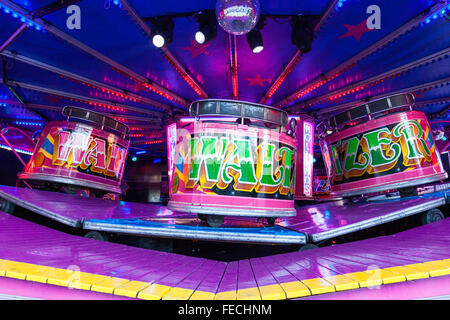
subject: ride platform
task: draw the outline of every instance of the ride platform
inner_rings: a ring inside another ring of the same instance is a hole
[[[298,207],[296,216],[278,218],[274,226],[269,226],[256,219],[233,217],[226,217],[223,226],[219,228],[212,228],[193,214],[174,212],[161,205],[138,203],[81,197],[67,194],[7,186],[0,186],[0,197],[16,205],[69,226],[86,230],[150,237],[253,243],[288,244],[305,244],[309,242],[318,242],[362,230],[427,211],[445,204],[450,188],[414,197],[356,203],[349,203],[342,200]]]
[[[450,294],[450,249],[448,245],[450,238],[450,218],[392,235],[309,250],[227,262],[144,249],[70,235],[0,212],[0,295],[30,298],[101,299],[105,297],[121,299],[213,299],[217,300],[278,299],[336,299],[340,297],[373,298],[378,290],[366,290],[376,288],[390,292],[390,299],[430,298]]]

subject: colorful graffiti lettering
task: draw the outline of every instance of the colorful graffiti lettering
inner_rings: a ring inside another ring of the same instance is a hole
[[[423,125],[416,120],[405,120],[393,125],[385,126],[372,131],[363,133],[335,142],[329,146],[329,151],[331,162],[333,183],[344,182],[350,180],[354,180],[360,177],[377,176],[394,172],[400,172],[413,169],[417,166],[423,166],[427,163],[433,162],[434,143],[427,125]]]
[[[54,140],[54,145],[52,157],[52,164],[58,166],[63,166],[82,169],[82,171],[89,170],[110,177],[118,177],[122,170],[126,156],[126,150],[114,143],[109,143],[104,139],[82,132],[61,130],[56,133]]]
[[[304,140],[303,138],[304,143],[303,152],[303,184],[304,182],[303,188],[305,196],[312,196],[312,189],[313,167],[313,149],[314,129],[313,124],[305,121],[303,123],[303,134]]]
[[[313,193],[316,194],[320,195],[323,194],[329,194],[331,190],[331,189],[328,178],[327,176],[317,176],[313,178],[315,179],[314,180],[313,189],[314,187]]]
[[[205,134],[193,136],[184,142],[184,146],[178,146],[177,150],[178,154],[175,166],[178,178],[173,180],[172,192],[183,192],[179,179],[183,180],[186,191],[196,189],[204,192],[224,195],[238,192],[241,196],[252,193],[268,195],[292,197],[294,193],[295,165],[295,151],[292,147],[274,142],[260,139],[234,136]]]

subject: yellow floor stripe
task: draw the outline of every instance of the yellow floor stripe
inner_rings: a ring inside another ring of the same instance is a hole
[[[311,291],[302,282],[298,281],[291,281],[293,282],[281,283],[280,285],[285,292],[288,299],[297,298],[311,295]]]
[[[215,296],[215,293],[208,292],[196,290],[189,299],[192,300],[214,300]]]
[[[225,292],[220,292],[215,295],[215,300],[236,300],[236,291],[229,291]]]
[[[239,300],[261,300],[261,296],[259,291],[258,288],[248,288],[246,289],[241,289],[237,290],[236,299]]]
[[[263,286],[259,287],[259,291],[261,295],[261,299],[264,300],[281,300],[286,299],[286,295],[284,290],[283,289],[279,284],[274,284],[276,285],[271,285]]]
[[[406,277],[403,275],[402,274],[390,271],[384,269],[380,269],[379,274],[379,275],[382,280],[383,284],[388,284],[402,282],[406,281]]]
[[[214,293],[167,286],[131,280],[69,270],[45,266],[0,259],[0,276],[51,284],[66,287],[112,294],[142,299],[176,299],[207,300],[211,299],[222,300],[257,300],[261,299],[268,300],[297,298],[306,296],[379,285],[446,275],[450,275],[450,259],[446,259],[391,267],[382,269],[368,270],[320,278],[308,279],[252,288],[223,292]]]
[[[340,291],[354,289],[359,288],[359,286],[358,281],[343,275],[337,275],[333,276],[325,277],[324,279],[334,285],[336,291]]]
[[[48,276],[45,274],[53,269],[53,268],[42,266],[36,266],[25,264],[21,266],[18,266],[11,270],[6,272],[6,276],[18,279],[25,279],[31,281],[43,283],[47,283]]]
[[[312,294],[312,295],[319,294],[334,292],[335,291],[335,287],[331,283],[327,281],[322,278],[316,278],[312,279],[302,280],[300,281],[307,286],[310,290]]]
[[[436,261],[438,262],[433,261],[432,262],[428,262],[424,263],[425,265],[429,266],[429,273],[431,277],[439,276],[448,275],[450,274],[450,262]]]
[[[162,300],[187,300],[191,296],[194,291],[194,290],[189,289],[177,288],[171,288],[169,292],[162,297]]]
[[[137,298],[148,300],[160,300],[171,288],[172,287],[161,285],[156,284],[152,284],[146,288],[142,290],[138,293]]]
[[[414,280],[427,278],[429,277],[429,273],[425,270],[421,269],[419,269],[416,267],[411,267],[411,264],[410,267],[406,266],[399,266],[395,267],[387,268],[384,270],[396,272],[405,276],[407,280]]]
[[[43,275],[47,276],[47,282],[48,284],[52,284],[60,286],[68,286],[72,281],[76,281],[79,277],[79,273],[75,271],[71,270],[57,269],[53,269],[55,270],[50,270],[49,272],[43,271]]]
[[[112,294],[116,288],[120,287],[129,282],[131,281],[127,279],[126,279],[111,277],[101,282],[93,284],[90,289],[93,291],[104,293],[108,293]]]
[[[130,281],[117,288],[114,289],[114,293],[115,295],[126,296],[132,298],[136,298],[139,292],[146,288],[151,284],[149,283],[138,281]]]
[[[109,276],[99,275],[81,272],[78,275],[78,277],[74,279],[69,283],[68,287],[71,288],[86,290],[91,290],[92,285],[98,283],[100,283],[112,277]]]
[[[355,280],[358,282],[360,287],[366,287],[377,286],[382,284],[382,280],[379,273],[380,273],[380,269],[375,269],[377,270],[371,270],[367,271],[357,272],[345,274],[345,276],[346,276]]]

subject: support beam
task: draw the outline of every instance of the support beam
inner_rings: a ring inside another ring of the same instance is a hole
[[[430,16],[446,7],[446,3],[442,2],[438,2],[431,6],[427,12],[428,13],[421,13],[400,27],[360,52],[319,77],[307,83],[285,98],[273,105],[280,108],[281,108],[309,93],[343,73],[356,65],[356,63],[363,59],[372,53],[378,50],[392,41],[418,25],[423,21],[426,16]]]
[[[291,58],[286,66],[282,69],[280,73],[272,83],[269,88],[260,100],[259,103],[262,104],[266,103],[278,89],[297,64],[299,62],[301,54],[300,50],[297,50]],[[314,35],[316,35],[329,17],[330,17],[338,1],[339,0],[333,0],[327,8],[327,9],[317,24],[314,29]]]
[[[22,23],[22,25],[2,44],[0,46],[0,53],[1,53],[10,45],[28,28],[28,24],[26,23]]]
[[[175,57],[168,48],[163,47],[161,50],[164,57],[168,62],[180,75],[186,82],[200,97],[204,99],[208,98],[208,95],[196,80],[187,70]],[[147,36],[151,39],[151,29],[139,16],[133,7],[129,3],[127,0],[121,0],[122,7],[137,24],[145,34]]]
[[[140,82],[151,90],[167,99],[172,101],[182,106],[184,111],[186,109],[189,103],[187,100],[177,94],[149,79],[120,64],[112,59],[106,56],[76,39],[63,32],[54,26],[47,23],[40,18],[32,20],[37,24],[43,28],[48,32],[74,46],[119,71],[131,79]],[[0,0],[0,3],[29,18],[32,19],[29,12],[9,0]]]
[[[238,61],[237,55],[236,36],[231,34],[229,34],[229,40],[230,62],[231,79],[232,85],[232,91],[233,99],[238,99],[238,64],[237,59]]]
[[[349,85],[320,96],[305,101],[295,106],[285,108],[286,110],[290,110],[295,107],[298,111],[299,108],[306,109],[310,106],[325,101],[329,101],[357,92],[374,84],[382,83],[387,80],[403,74],[412,69],[420,67],[420,66],[434,61],[449,55],[450,53],[450,47],[445,49],[421,58],[401,66],[369,78]]]
[[[149,115],[153,116],[156,114],[151,111],[117,103],[89,97],[74,94],[66,92],[34,85],[21,82],[8,80],[5,84],[9,86],[17,87],[30,90],[64,97],[70,99],[80,100],[82,102],[87,102],[91,105],[96,106],[108,106],[125,109],[127,110]],[[0,83],[5,83],[1,79]]]
[[[362,99],[350,101],[350,102],[322,109],[314,113],[317,118],[322,119],[326,118],[332,113],[336,111],[342,111],[369,101],[380,99],[385,97],[402,93],[407,92],[412,92],[425,89],[430,90],[441,86],[445,86],[450,85],[450,77],[445,78],[430,82],[421,84],[407,88],[403,88],[399,90],[390,92],[375,96],[369,97]],[[421,105],[421,102],[416,103]]]
[[[130,143],[133,145],[147,144],[148,142],[152,142],[159,143],[166,142],[166,141],[165,137],[160,137],[156,138],[144,139],[139,140],[135,140]]]
[[[99,82],[79,75],[68,71],[30,58],[19,54],[13,53],[11,51],[5,50],[1,55],[39,68],[80,82],[88,84],[93,87],[97,87],[113,94],[117,95],[121,95],[128,96],[134,99],[141,101],[158,109],[163,110],[170,110],[170,106],[139,95],[133,93],[126,90],[117,88],[110,85]],[[159,113],[156,110],[155,113]],[[161,115],[164,113],[160,113]]]
[[[60,10],[64,8],[69,7],[68,6],[81,1],[82,0],[57,0],[57,1],[30,12],[30,15],[32,19],[40,18],[41,17]]]
[[[6,64],[5,59],[1,58],[2,73],[1,82],[9,91],[15,98],[19,105],[24,108],[28,109],[29,111],[45,121],[48,121],[47,117],[45,117],[42,113],[31,110],[29,110],[28,106],[15,90],[10,86],[8,85],[8,81],[6,71]]]
[[[160,123],[160,119],[151,119],[143,117],[128,115],[121,114],[112,112],[100,112],[103,114],[110,117],[119,117],[121,118],[130,120],[143,122],[148,123]],[[31,103],[27,104],[28,108],[33,109],[39,109],[43,110],[59,112],[59,113],[62,111],[63,107],[59,107],[46,105],[42,104],[36,104]]]
[[[161,49],[163,53],[163,56],[168,62],[179,74],[192,89],[203,99],[209,98],[208,97],[208,95],[204,90],[198,83],[196,80],[187,70],[175,57],[168,49],[163,47]]]
[[[260,100],[259,103],[262,104],[266,103],[278,89],[279,87],[297,64],[300,61],[301,53],[298,49],[286,66],[285,66],[281,72],[264,95]]]

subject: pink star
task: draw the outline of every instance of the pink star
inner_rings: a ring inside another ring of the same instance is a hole
[[[191,51],[193,59],[194,58],[198,56],[198,55],[203,54],[209,55],[210,54],[207,50],[210,44],[208,43],[204,44],[200,44],[198,43],[193,39],[191,39],[191,46],[189,47],[183,47],[182,49],[184,50]]]
[[[256,74],[258,75],[254,78],[246,78],[247,81],[249,81],[249,86],[258,85],[262,87],[263,87],[265,82],[270,82],[271,80],[270,78],[264,79],[265,78],[261,78],[260,74]]]
[[[350,25],[344,24],[344,25],[347,29],[347,33],[339,37],[342,38],[351,36],[355,37],[355,39],[359,41],[362,35],[366,32],[372,31],[375,29],[368,29],[367,26],[367,19],[364,20],[364,21],[357,25]]]

